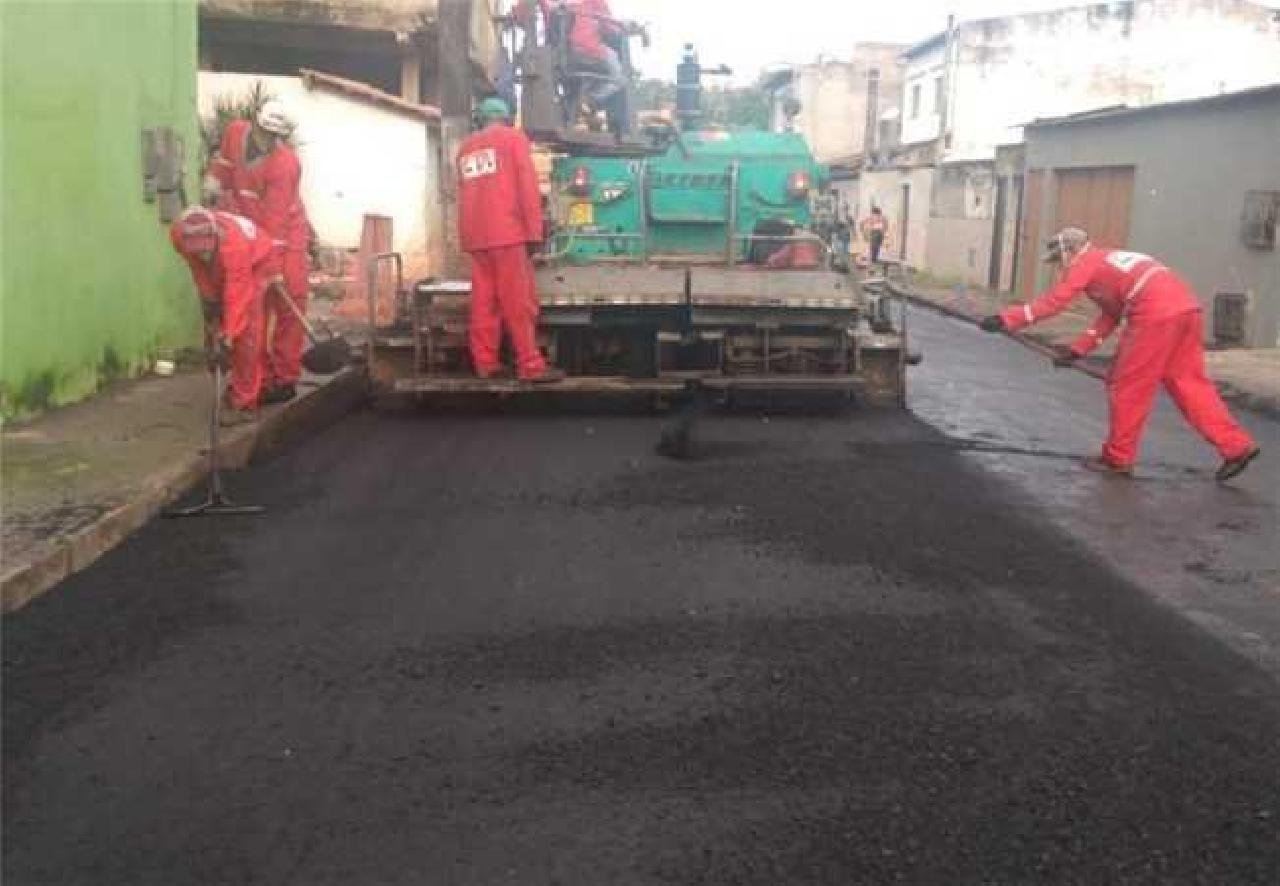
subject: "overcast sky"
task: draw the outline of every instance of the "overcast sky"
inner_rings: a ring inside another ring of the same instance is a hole
[[[705,65],[727,64],[734,69],[736,82],[751,82],[763,68],[778,63],[814,61],[819,54],[848,59],[853,44],[860,41],[915,42],[943,29],[949,12],[961,19],[974,19],[1023,11],[1085,5],[1067,0],[843,0],[609,0],[615,16],[650,23],[653,46],[649,51],[641,51],[636,40],[637,62],[644,75],[671,79],[683,43],[694,42]],[[1275,0],[1264,0],[1263,5],[1275,5]]]

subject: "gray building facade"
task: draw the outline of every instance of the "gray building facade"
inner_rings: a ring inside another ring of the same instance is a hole
[[[1277,215],[1280,211],[1280,84],[1245,91],[1150,107],[1103,110],[1029,125],[1026,129],[1026,196],[1021,223],[1023,254],[1033,256],[1041,239],[1063,224],[1081,224],[1105,245],[1128,248],[1156,256],[1191,282],[1204,305],[1209,341],[1252,347],[1280,347],[1280,246],[1277,242]],[[1019,263],[1019,289],[1026,295],[1048,282],[1033,257]]]

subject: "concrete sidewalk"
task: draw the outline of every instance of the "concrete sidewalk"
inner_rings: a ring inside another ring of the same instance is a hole
[[[152,376],[120,383],[87,401],[4,427],[0,457],[3,565],[0,569],[0,609],[13,611],[75,572],[83,569],[154,516],[164,506],[206,478],[208,426],[212,387],[204,369],[189,369],[167,378]],[[264,409],[258,422],[222,431],[222,464],[231,470],[343,415],[365,395],[363,371],[353,367],[329,378],[308,377],[299,385],[299,396],[289,404]]]
[[[1211,350],[1206,355],[1207,368],[1225,398],[1232,402],[1274,418],[1280,418],[1280,348]],[[951,288],[935,287],[913,282],[907,288],[895,284],[895,290],[915,303],[969,322],[975,322],[984,315],[995,313],[1007,305],[1021,300],[1014,296],[961,286]],[[1082,299],[1063,313],[1018,334],[1021,338],[1040,345],[1068,343],[1082,333],[1095,314],[1091,303]],[[1112,335],[1085,363],[1085,370],[1101,378],[1114,353],[1119,336]]]

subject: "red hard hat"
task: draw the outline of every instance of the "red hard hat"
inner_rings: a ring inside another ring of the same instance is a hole
[[[171,227],[172,239],[178,251],[184,254],[192,254],[215,251],[217,244],[217,224],[213,213],[201,207],[192,207],[183,212],[173,223]]]

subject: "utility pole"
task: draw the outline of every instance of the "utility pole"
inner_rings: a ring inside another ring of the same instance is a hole
[[[473,98],[470,30],[473,0],[440,0],[437,34],[439,67],[439,92],[441,115],[442,159],[440,177],[444,224],[445,272],[448,276],[463,276],[466,270],[458,239],[458,208],[455,158],[459,147],[470,131]]]
[[[942,163],[948,146],[948,137],[951,118],[952,91],[954,84],[953,70],[955,62],[953,57],[958,53],[956,38],[956,23],[955,14],[948,15],[943,51],[942,92],[940,105],[938,109],[939,125],[935,162]]]

